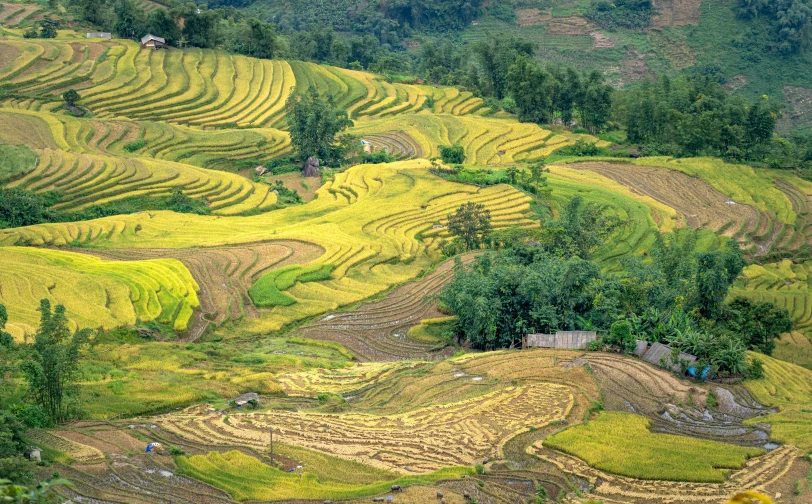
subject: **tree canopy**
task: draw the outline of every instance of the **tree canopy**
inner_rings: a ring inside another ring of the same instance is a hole
[[[303,160],[312,156],[327,164],[336,163],[340,160],[340,149],[335,137],[341,132],[353,125],[346,112],[336,107],[330,94],[325,97],[320,96],[314,86],[310,86],[306,93],[301,94],[293,93],[287,101],[288,121],[290,129],[291,142],[298,156]]]

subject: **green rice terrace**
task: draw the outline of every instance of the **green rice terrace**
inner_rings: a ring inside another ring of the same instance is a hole
[[[498,101],[467,84],[436,84],[363,65],[318,63],[303,57],[259,57],[188,41],[160,50],[127,38],[91,38],[76,5],[0,3],[0,479],[31,487],[58,475],[57,498],[78,503],[385,502],[418,503],[722,503],[741,492],[755,492],[776,503],[812,503],[812,179],[807,168],[747,158],[771,141],[790,150],[788,139],[740,140],[748,149],[668,155],[634,139],[634,124],[626,111],[600,123],[590,97],[622,101],[608,85],[573,70],[584,91],[561,113],[551,84],[552,101],[522,102],[541,69],[516,52]],[[590,2],[518,8],[519,33],[542,43],[537,54],[583,50],[633,35],[614,31],[609,39],[580,17]],[[694,64],[682,29],[700,18],[680,22],[684,1],[662,2],[653,49],[681,69]],[[525,348],[525,334],[584,331],[595,336],[578,348]],[[490,13],[461,31],[462,40],[473,44],[504,23]],[[173,16],[174,3],[130,1],[150,22]],[[771,139],[779,111],[746,102],[744,117],[767,118]],[[646,361],[647,343],[667,346],[673,360]],[[279,55],[303,42],[290,34],[280,37]],[[552,111],[549,122],[527,115],[546,106]],[[44,393],[52,372],[63,389]],[[52,15],[61,22],[51,38],[45,34]],[[608,73],[612,80],[624,80],[626,67]]]

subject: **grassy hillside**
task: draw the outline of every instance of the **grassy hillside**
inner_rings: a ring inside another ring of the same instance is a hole
[[[756,32],[767,27],[764,20],[744,20],[735,15],[736,0],[670,0],[654,2],[656,12],[648,28],[641,30],[619,29],[611,32],[584,18],[591,2],[587,0],[530,0],[516,3],[516,22],[507,22],[487,15],[462,33],[462,39],[470,42],[505,33],[539,44],[538,57],[545,61],[552,61],[579,68],[596,69],[607,73],[618,86],[659,74],[673,75],[682,71],[713,71],[726,81],[726,87],[731,91],[752,98],[766,94],[784,102],[788,107],[781,128],[808,128],[812,122],[809,96],[812,91],[812,53],[782,56],[768,55],[766,34]]]

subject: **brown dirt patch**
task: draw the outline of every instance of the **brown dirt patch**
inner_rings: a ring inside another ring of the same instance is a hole
[[[20,50],[13,46],[5,44],[0,44],[0,70],[6,65],[14,61],[18,57],[20,56],[21,52]],[[0,16],[2,16],[1,12]]]
[[[545,29],[548,34],[555,35],[587,35],[596,28],[591,23],[584,18],[577,16],[569,16],[567,17],[551,18],[545,25]]]
[[[592,171],[611,179],[627,187],[633,192],[650,197],[676,210],[681,216],[680,226],[689,226],[695,228],[706,228],[717,231],[725,227],[724,234],[731,236],[743,228],[749,232],[754,230],[759,220],[759,213],[750,206],[742,204],[730,204],[728,198],[717,191],[704,181],[673,170],[620,163],[589,162],[568,165],[573,168]]]
[[[598,31],[592,31],[588,33],[593,39],[593,48],[596,49],[611,48],[615,47],[615,43],[612,39]]]
[[[550,20],[552,16],[548,11],[544,12],[537,8],[529,8],[527,9],[518,9],[515,11],[517,15],[517,22],[519,26],[533,26],[542,24]]]
[[[627,83],[631,83],[648,78],[654,78],[655,74],[650,70],[643,58],[645,55],[634,50],[627,51],[627,57],[620,61],[619,84],[621,86]]]
[[[652,18],[652,26],[657,27],[694,25],[698,25],[700,16],[700,6],[701,0],[654,0],[653,4],[658,13]]]
[[[286,188],[297,191],[304,202],[308,202],[314,199],[316,191],[321,187],[322,183],[320,177],[302,177],[301,174],[295,172],[281,175],[272,175],[265,178],[273,185],[276,180],[280,180]]]
[[[685,40],[676,38],[660,31],[652,31],[649,37],[656,52],[667,58],[678,71],[689,67],[695,64],[697,60],[695,52]]]
[[[779,122],[781,129],[803,128],[812,126],[812,89],[798,86],[784,86],[783,90],[784,94],[784,100],[788,107]]]
[[[36,117],[19,115],[12,113],[7,114],[0,112],[0,124],[4,125],[0,129],[0,143],[15,145],[23,144],[33,148],[45,148],[58,149],[54,141],[49,128],[45,122]]]
[[[742,87],[750,81],[743,74],[739,74],[730,78],[724,85],[725,89],[726,89],[730,92],[734,92]]]
[[[88,47],[84,44],[76,43],[69,43],[73,51],[73,58],[72,63],[77,63],[81,62],[85,60],[85,48]]]
[[[40,9],[37,5],[9,4],[7,14],[12,14],[16,11],[23,11],[4,20],[3,21],[4,25],[9,26],[14,26],[18,24],[34,12]]]

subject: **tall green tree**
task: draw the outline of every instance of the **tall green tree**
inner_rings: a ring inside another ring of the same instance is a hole
[[[334,163],[339,161],[339,146],[335,139],[339,133],[353,125],[353,121],[349,119],[347,112],[335,106],[331,94],[324,98],[319,95],[315,87],[311,86],[305,94],[292,93],[287,102],[288,122],[290,130],[291,142],[299,158],[304,160],[312,156],[317,158],[324,163]]]
[[[737,242],[730,240],[726,245],[725,249],[716,251],[698,254],[695,278],[696,291],[694,305],[703,317],[713,319],[718,318],[729,289],[743,269],[745,262]]]
[[[492,231],[490,211],[482,203],[467,202],[459,207],[455,213],[448,215],[448,229],[451,234],[463,240],[469,250],[478,249]]]
[[[38,310],[41,316],[39,329],[35,336],[34,343],[22,353],[26,356],[21,364],[32,397],[35,402],[43,407],[53,423],[60,423],[68,419],[67,399],[75,393],[75,384],[79,376],[80,349],[88,340],[91,330],[83,329],[71,333],[63,305],[57,305],[53,311],[49,299],[42,299]]]
[[[523,122],[547,123],[551,121],[552,105],[552,77],[536,63],[534,59],[526,56],[519,56],[509,68],[506,77],[507,89],[516,104],[519,120]]]
[[[182,37],[180,28],[169,10],[158,8],[149,13],[146,22],[146,32],[164,38],[169,45],[175,46]],[[145,33],[139,35],[145,35]]]
[[[793,325],[787,310],[778,308],[773,303],[756,303],[743,298],[736,298],[727,305],[725,317],[727,329],[735,334],[740,335],[749,348],[763,353],[770,356],[775,348],[775,342],[782,334],[792,330]]]

